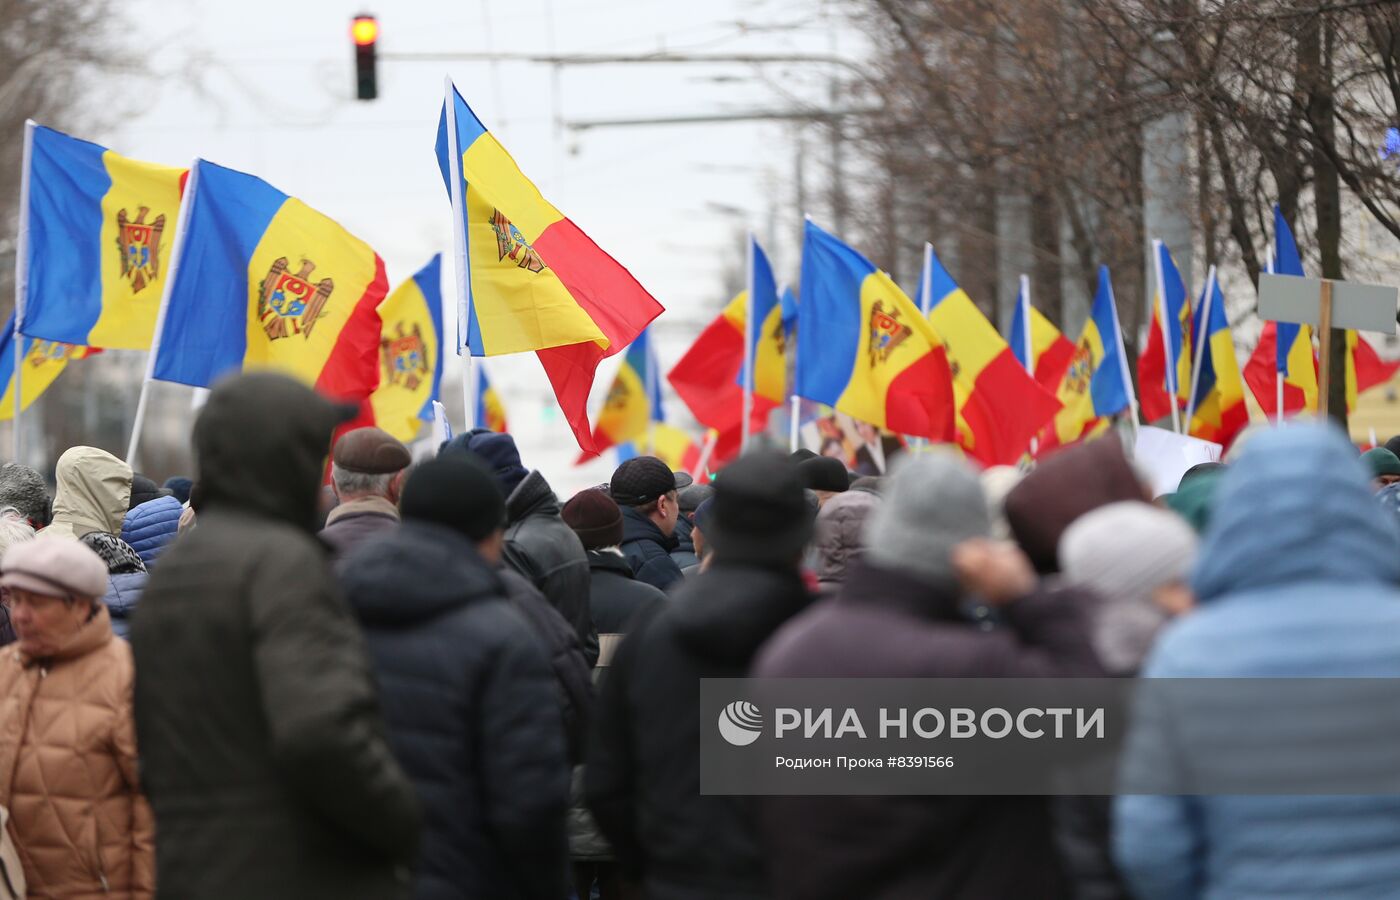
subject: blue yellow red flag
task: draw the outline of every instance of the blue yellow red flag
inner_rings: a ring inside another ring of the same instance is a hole
[[[101,350],[23,336],[24,352],[21,363],[21,410],[27,409],[52,383],[63,371],[70,360],[81,359],[96,354]],[[5,387],[0,398],[0,421],[13,419],[14,413],[14,382],[15,366],[14,317],[12,313],[0,338],[0,378],[5,378]]]
[[[1041,451],[1101,432],[1108,427],[1108,417],[1132,408],[1132,391],[1108,266],[1100,266],[1098,286],[1090,315],[1075,346],[1075,351],[1061,383],[1058,396],[1064,407],[1042,435]]]
[[[743,313],[746,322],[751,310],[754,326],[748,330],[750,343],[748,359],[752,368],[752,389],[756,395],[780,404],[785,398],[786,365],[785,360],[786,338],[782,317],[783,312],[780,297],[771,266],[766,254],[755,238],[750,235],[751,272],[749,292],[746,296],[747,304]],[[745,378],[750,376],[747,369],[741,369],[739,385],[743,387]]]
[[[362,403],[368,419],[367,401],[379,382],[382,326],[377,309],[388,291],[384,265],[374,250],[331,219],[255,177],[199,159],[192,171],[151,373],[155,379],[206,387],[227,371],[268,368],[286,373],[333,397]]]
[[[1158,288],[1154,300],[1146,350],[1139,356],[1138,368],[1141,411],[1145,421],[1152,422],[1172,415],[1171,397],[1176,397],[1177,408],[1184,408],[1190,391],[1191,369],[1194,357],[1191,344],[1192,326],[1192,310],[1187,290],[1169,250],[1163,242],[1153,241],[1154,263],[1158,273]],[[1162,324],[1165,309],[1166,327]]]
[[[379,354],[381,369],[379,384],[371,399],[376,425],[405,443],[414,440],[424,423],[432,420],[432,402],[439,399],[443,364],[443,320],[441,286],[441,256],[436,254],[423,268],[393,291],[377,308],[382,326]]]
[[[1249,421],[1244,395],[1244,387],[1225,310],[1224,296],[1212,270],[1206,288],[1197,307],[1198,314],[1192,345],[1200,348],[1201,360],[1195,379],[1196,385],[1189,434],[1228,447]]]
[[[781,320],[785,333],[790,335],[796,327],[798,316],[799,307],[797,295],[790,286],[785,285],[780,292]]]
[[[20,333],[68,345],[128,349],[150,348],[167,275],[178,210],[188,170],[129,159],[103,147],[30,122],[25,133],[27,163],[23,173],[18,305]]]
[[[476,398],[475,427],[488,429],[493,432],[504,433],[508,432],[508,421],[503,401],[492,385],[482,364],[473,365],[474,371]]]
[[[664,421],[659,365],[647,331],[643,331],[628,348],[595,424],[593,439],[598,454],[612,446],[639,440],[646,433],[650,423]],[[581,462],[597,454],[585,453],[579,458]]]
[[[1035,376],[1036,381],[1048,390],[1056,392],[1073,355],[1075,346],[1048,318],[1030,303],[1025,289],[1019,292],[1013,315],[1008,342],[1019,363]],[[1026,329],[1027,319],[1030,323],[1029,336]]]
[[[797,395],[830,406],[857,419],[900,433],[938,440],[952,440],[956,430],[953,379],[946,350],[935,329],[887,274],[879,270],[861,254],[807,220],[805,227],[801,269],[802,313],[798,321]]]
[[[1031,376],[990,322],[952,278],[931,246],[926,244],[924,269],[919,290],[918,307],[928,310],[928,318],[945,347],[952,373],[957,416],[957,442],[970,457],[986,465],[1014,465],[1027,452],[1031,440],[1060,408],[1060,402]]]
[[[592,450],[586,404],[599,361],[623,350],[663,309],[636,279],[542,196],[448,81],[435,150],[452,204],[455,242],[461,351],[477,357],[536,350],[556,393],[561,408],[583,450]]]
[[[677,393],[700,423],[726,436],[733,435],[736,439],[742,432],[744,343],[747,302],[747,291],[737,294],[701,333],[667,376]],[[759,432],[766,426],[768,415],[777,403],[768,398],[761,387],[754,392],[750,420],[750,432]],[[764,373],[772,370],[760,366],[757,374],[762,386]]]

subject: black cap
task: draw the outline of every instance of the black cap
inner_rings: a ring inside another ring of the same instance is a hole
[[[706,513],[703,529],[707,541],[714,549],[717,561],[781,565],[794,565],[813,532],[813,518],[809,510],[798,468],[789,458],[777,452],[762,451],[749,454],[728,465],[716,483],[713,500],[702,506]]]
[[[841,461],[832,457],[816,456],[799,462],[798,468],[801,473],[804,487],[818,491],[843,492],[849,489],[850,478],[844,465]]]
[[[403,489],[399,506],[404,519],[432,522],[455,530],[474,541],[482,540],[505,525],[506,515],[505,500],[495,474],[487,465],[473,454],[462,452],[426,461],[413,469]]]
[[[643,506],[676,489],[676,479],[671,469],[660,459],[650,456],[638,456],[623,462],[614,473],[609,486],[609,493],[619,506]]]

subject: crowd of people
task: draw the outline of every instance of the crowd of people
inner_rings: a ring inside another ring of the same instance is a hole
[[[729,464],[705,485],[647,455],[623,461],[608,482],[561,501],[542,474],[526,467],[511,436],[475,429],[416,462],[406,446],[374,427],[331,436],[357,412],[277,374],[235,376],[213,390],[192,432],[198,474],[157,485],[105,451],[74,446],[57,459],[51,496],[43,474],[12,462],[0,468],[0,807],[7,822],[0,854],[0,898],[414,898],[690,900],[976,898],[1312,898],[1400,896],[1400,796],[725,796],[700,793],[700,679],[734,677],[1400,677],[1400,440],[1362,455],[1337,429],[1312,422],[1246,432],[1225,463],[1197,466],[1160,498],[1113,434],[1066,448],[1026,468],[978,471],[951,450],[905,454],[885,477],[857,477],[832,458],[757,450]]]

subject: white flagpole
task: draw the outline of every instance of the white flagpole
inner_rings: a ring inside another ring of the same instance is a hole
[[[698,480],[702,473],[705,471],[718,439],[718,432],[713,429],[709,429],[707,433],[700,457],[691,473],[692,478]]]
[[[196,195],[201,160],[196,159],[191,167],[177,216],[174,241],[151,346],[148,355],[147,364],[126,456],[126,463],[134,468],[139,441],[149,398],[149,393],[163,336],[170,299],[182,258],[187,232],[187,220]]]
[[[796,391],[796,381],[799,345],[797,339],[796,328],[791,340],[786,343],[792,356],[792,367],[793,383],[788,386],[789,394],[789,452],[793,453],[798,449],[799,437],[800,398]],[[780,292],[780,300],[787,290],[786,285]]]
[[[1036,364],[1033,350],[1030,281],[1027,274],[1020,274],[1020,309],[1023,325],[1023,343],[1027,372],[1034,381]],[[1038,436],[1033,435],[1030,440],[1029,451],[1032,457],[1036,456],[1038,452]]]
[[[1275,358],[1276,418],[1275,422],[1276,426],[1282,426],[1284,418],[1284,381],[1283,374],[1277,363],[1278,355],[1282,349],[1281,344],[1281,338],[1278,332],[1278,323],[1276,322],[1276,335]],[[1273,246],[1268,246],[1267,251],[1266,271],[1270,274],[1275,274],[1275,259]]]
[[[1205,346],[1209,339],[1210,315],[1214,300],[1217,275],[1217,267],[1213,264],[1209,269],[1202,308],[1198,311],[1200,327],[1193,330],[1193,340],[1196,344],[1195,348],[1187,410],[1185,421],[1188,435],[1195,410],[1196,393],[1198,388]]]
[[[746,258],[746,287],[743,377],[743,395],[742,408],[741,455],[748,451],[750,440],[750,423],[753,401],[753,376],[754,362],[753,355],[755,279],[755,241],[753,233],[749,231]]]
[[[1138,433],[1139,407],[1127,366],[1127,360],[1121,325],[1119,321],[1115,297],[1110,276],[1108,280],[1108,289],[1110,301],[1110,308],[1113,319],[1113,327],[1125,393],[1129,399],[1134,441]]]
[[[924,246],[923,263],[921,274],[920,307],[921,315],[927,321],[932,305],[932,266],[934,250],[931,243],[926,241]],[[926,452],[931,445],[931,439],[923,438],[919,443],[920,448]]]
[[[450,194],[452,207],[455,274],[458,299],[458,353],[463,362],[462,380],[464,397],[464,432],[470,432],[475,426],[475,405],[472,397],[471,350],[469,343],[470,300],[465,223],[464,179],[461,170],[461,150],[458,145],[458,135],[455,102],[455,90],[450,75],[444,77],[444,99],[448,141]]]
[[[1181,433],[1181,423],[1177,395],[1179,391],[1176,381],[1176,359],[1168,358],[1172,352],[1162,261],[1162,240],[1154,239],[1152,243],[1158,298],[1158,312],[1163,343],[1164,373],[1170,399],[1171,418],[1174,432]]]
[[[14,462],[19,463],[22,446],[21,441],[22,384],[23,337],[20,332],[20,324],[23,316],[27,291],[28,267],[27,250],[29,226],[29,197],[33,139],[36,122],[26,119],[22,155],[22,171],[16,241],[14,329],[12,334],[13,362],[12,392],[14,405],[12,423],[12,453]]]

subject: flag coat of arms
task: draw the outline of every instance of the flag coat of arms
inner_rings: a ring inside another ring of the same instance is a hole
[[[255,177],[199,159],[192,170],[183,221],[152,370],[155,379],[206,387],[226,372],[243,369],[273,369],[295,377],[332,397],[365,402],[379,384],[382,328],[377,309],[388,291],[384,265],[377,253],[330,218]]]
[[[35,338],[21,337],[24,348],[21,364],[21,411],[27,410],[64,370],[70,360],[85,358],[99,352],[95,349]],[[4,334],[0,336],[0,377],[5,378],[5,387],[0,398],[0,421],[13,419],[15,408],[14,385],[15,364],[14,315],[6,322]]]
[[[890,278],[859,253],[808,220],[805,226],[801,271],[801,312],[798,318],[797,395],[830,406],[855,418],[899,433],[950,442],[955,436],[955,410],[953,378],[943,341],[917,307]]]
[[[751,329],[745,326],[750,342],[749,357],[752,373],[751,387],[756,397],[761,397],[775,404],[781,404],[786,396],[786,337],[782,302],[768,257],[756,240],[750,235],[750,285],[748,294],[741,294],[749,301],[741,313],[746,324],[751,309],[754,324]],[[739,385],[744,388],[745,371],[741,366]]]
[[[1061,381],[1074,353],[1075,345],[1039,310],[1030,304],[1024,293],[1019,293],[1014,311],[1008,342],[1019,363],[1047,390],[1057,392]],[[1026,320],[1030,322],[1029,340],[1026,332]]]
[[[1015,465],[1028,450],[1031,440],[1060,408],[1060,402],[1034,379],[993,326],[948,273],[931,246],[926,246],[924,274],[920,284],[919,308],[928,308],[928,318],[945,347],[953,377],[953,387],[957,413],[957,443],[973,458],[986,465]]]
[[[382,326],[380,342],[380,381],[371,399],[376,424],[399,440],[408,442],[416,437],[423,423],[432,421],[433,400],[439,400],[443,363],[442,355],[443,329],[440,255],[435,255],[423,268],[393,291],[377,308]]]
[[[1190,391],[1191,370],[1194,357],[1191,343],[1192,327],[1192,309],[1185,285],[1167,246],[1160,242],[1154,242],[1155,263],[1160,274],[1160,283],[1154,300],[1146,350],[1139,357],[1138,368],[1141,411],[1145,421],[1151,422],[1172,416],[1171,397],[1176,397],[1177,408],[1184,408]],[[1163,306],[1166,310],[1166,339],[1163,334]]]
[[[103,147],[30,122],[26,127],[26,164],[23,176],[21,219],[22,250],[20,288],[17,304],[21,312],[19,330],[23,334],[69,345],[144,350],[151,346],[175,237],[175,225],[188,170],[129,159]]]
[[[585,451],[592,450],[586,404],[599,361],[621,351],[664,309],[627,271],[541,195],[449,82],[436,142],[437,159],[452,203],[457,252],[460,351],[478,357],[536,350],[577,440]]]
[[[1075,346],[1075,351],[1061,383],[1058,396],[1063,406],[1050,427],[1042,434],[1041,451],[1099,433],[1107,428],[1108,418],[1131,407],[1132,397],[1124,348],[1108,268],[1100,266],[1099,282],[1090,315]]]

